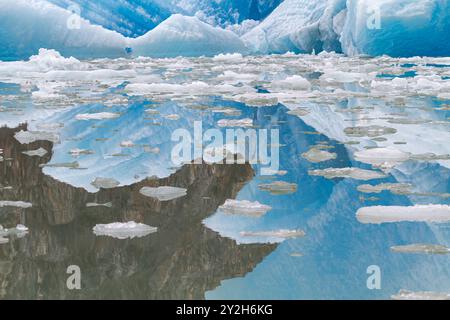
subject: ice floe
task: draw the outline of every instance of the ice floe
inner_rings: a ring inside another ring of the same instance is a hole
[[[326,168],[328,169],[309,170],[309,174],[313,176],[321,176],[328,179],[345,178],[349,178],[359,180],[369,180],[386,178],[387,177],[384,173],[376,171],[368,170],[357,168]]]
[[[42,148],[37,148],[39,149],[27,151],[23,151],[22,153],[29,156],[33,156],[42,157],[46,155],[48,153],[47,150],[46,150]]]
[[[93,229],[94,234],[97,236],[107,236],[122,240],[125,239],[141,238],[153,233],[157,232],[157,228],[146,225],[141,223],[137,223],[133,221],[128,222],[124,223],[117,222],[108,224],[97,224]]]
[[[309,161],[309,162],[316,163],[323,162],[335,159],[337,158],[337,154],[329,152],[325,150],[321,150],[315,147],[314,147],[302,154],[302,157]]]
[[[120,182],[112,178],[106,178],[98,177],[90,184],[93,186],[97,188],[98,189],[111,189],[116,187],[120,185]]]
[[[450,252],[450,248],[441,245],[429,244],[409,244],[411,245],[396,246],[390,247],[393,252],[401,253],[422,254],[449,254]]]
[[[263,184],[259,184],[258,187],[261,190],[269,192],[274,195],[278,195],[291,194],[297,192],[297,188],[298,188],[297,184],[293,183],[289,183],[284,181],[274,181],[274,182]]]
[[[6,201],[2,200],[1,202],[0,200],[0,208],[3,207],[9,207],[24,208],[24,209],[33,207],[32,206],[32,204],[28,202],[20,201]]]
[[[421,291],[415,292],[407,290],[401,289],[398,294],[392,296],[391,298],[394,300],[450,300],[450,294],[446,293],[437,292],[425,291]]]
[[[168,201],[183,197],[187,195],[187,189],[183,188],[174,187],[168,186],[161,186],[156,188],[152,187],[144,187],[140,189],[140,193],[145,196],[147,197],[159,199],[157,200],[161,201]]]
[[[224,204],[219,207],[219,211],[227,214],[236,215],[242,215],[255,217],[259,217],[265,214],[272,209],[271,207],[260,203],[257,201],[253,202],[246,200],[238,200],[228,199]]]
[[[441,223],[450,222],[450,206],[446,205],[416,205],[414,206],[382,206],[364,207],[359,209],[356,214],[358,221],[362,223],[380,224],[383,223],[408,222],[420,222]]]

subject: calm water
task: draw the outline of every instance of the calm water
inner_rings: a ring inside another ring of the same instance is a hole
[[[63,123],[60,145],[42,140],[23,146],[13,137],[16,132],[27,129],[27,125],[20,125],[36,107],[13,86],[1,84],[0,96],[15,95],[26,102],[17,122],[0,130],[0,145],[4,159],[0,164],[0,186],[11,186],[8,190],[0,188],[0,200],[28,201],[34,205],[30,209],[0,208],[0,224],[7,228],[22,223],[31,230],[22,238],[11,237],[10,243],[0,244],[0,297],[6,299],[98,298],[174,299],[386,299],[401,290],[450,292],[450,255],[401,254],[390,251],[391,246],[419,243],[450,245],[450,224],[402,223],[374,225],[358,223],[355,214],[360,207],[378,205],[450,204],[449,197],[395,195],[387,191],[380,194],[361,194],[356,187],[367,182],[350,179],[327,179],[307,174],[312,169],[355,167],[369,169],[369,165],[355,161],[349,147],[320,132],[333,127],[332,119],[322,118],[321,128],[306,124],[300,117],[288,114],[289,109],[282,105],[256,108],[212,97],[206,97],[189,105],[172,101],[157,103],[141,98],[130,98],[127,105],[109,107],[107,112],[120,112],[121,116],[115,119],[96,121],[76,121],[75,115],[105,111],[105,105],[93,103],[48,113],[43,123]],[[174,129],[184,128],[192,132],[194,121],[203,121],[204,129],[215,127],[217,120],[251,118],[257,128],[280,129],[280,169],[288,172],[281,176],[261,176],[259,165],[187,165],[176,169],[170,162],[170,153],[174,143],[169,139]],[[369,182],[406,182],[414,184],[421,192],[450,193],[450,170],[436,162],[408,162],[391,172],[387,178]],[[97,224],[132,220],[158,227],[158,231],[145,237],[122,240],[94,235],[92,228]],[[228,199],[251,200],[271,206],[272,210],[259,218],[223,214],[217,208]],[[167,202],[161,202],[138,194],[141,187],[166,185],[188,188],[188,196]],[[280,241],[242,236],[242,231],[265,231],[297,228],[306,232],[305,237]],[[318,144],[337,154],[336,159],[315,164],[307,161],[300,155]],[[259,189],[259,184],[281,181],[298,184],[298,190],[293,194],[275,195]],[[436,121],[448,119],[449,112],[434,112],[443,102],[430,98],[418,97],[409,101],[413,105],[426,106]],[[67,290],[68,265],[79,265],[82,276],[82,289],[78,291]],[[122,186],[97,192],[89,183],[96,177],[111,177],[121,182]],[[381,270],[381,290],[367,289],[367,267],[377,265]],[[209,111],[217,106],[238,109],[240,116],[227,116]],[[43,163],[58,164],[78,161],[80,169],[40,167]],[[25,156],[22,151],[45,148],[49,153],[41,158]],[[68,152],[74,148],[89,149],[94,153],[75,158]],[[337,103],[336,107],[344,110],[362,102],[351,99]],[[101,207],[87,208],[87,202],[112,203],[112,208]],[[138,146],[131,148],[120,147],[120,141],[131,140]],[[168,121],[163,115],[180,114],[180,120]],[[159,147],[160,153],[146,152],[144,146]],[[122,95],[123,85],[113,90],[115,94]],[[348,126],[359,122],[350,115]],[[158,114],[148,114],[148,109],[159,110]],[[7,99],[5,106],[10,107],[14,103]]]

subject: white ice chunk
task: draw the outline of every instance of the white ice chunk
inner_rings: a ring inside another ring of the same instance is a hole
[[[157,228],[143,224],[132,221],[131,222],[123,223],[117,222],[109,224],[97,224],[93,229],[94,234],[98,236],[108,236],[119,239],[127,239],[140,238],[149,235],[149,234],[157,232]]]
[[[403,222],[407,221],[412,222],[425,222],[444,223],[450,221],[450,206],[446,205],[416,205],[414,206],[383,206],[363,207],[358,210],[356,215],[359,222],[369,224],[377,224],[386,223]]]
[[[228,199],[223,205],[219,207],[219,210],[227,214],[236,215],[242,215],[255,217],[259,217],[265,214],[272,209],[271,207],[260,203],[257,201],[253,202],[246,200],[238,200]]]
[[[160,201],[168,201],[182,197],[183,197],[187,195],[187,190],[188,189],[175,187],[165,186],[155,188],[151,187],[143,187],[140,191],[141,194],[147,197],[155,198],[159,200]]]

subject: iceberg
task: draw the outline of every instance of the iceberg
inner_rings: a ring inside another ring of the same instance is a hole
[[[450,9],[450,3],[446,0],[425,0],[421,1],[397,0],[286,0],[275,9],[262,23],[243,35],[242,39],[254,53],[285,53],[291,51],[298,53],[307,52],[332,51],[344,53],[351,56],[365,54],[374,56],[387,55],[398,57],[423,56],[448,56],[450,49],[450,43],[444,41],[450,28],[450,20],[448,16]]]
[[[398,253],[422,254],[449,254],[450,252],[450,248],[441,245],[427,244],[410,244],[412,245],[396,246],[391,247],[391,251]]]
[[[48,48],[57,50],[65,56],[73,56],[82,58],[105,57],[113,58],[125,56],[128,45],[128,39],[114,31],[107,30],[100,26],[93,25],[89,21],[75,16],[69,11],[43,0],[0,0],[0,41],[2,45],[0,49],[0,60],[18,60],[25,59],[37,53],[40,48]]]
[[[247,50],[242,40],[236,35],[233,32],[209,25],[201,21],[195,17],[189,17],[178,14],[174,14],[155,28],[144,35],[135,39],[131,43],[134,55],[141,56],[158,57],[197,56],[214,56],[222,53],[245,53]]]

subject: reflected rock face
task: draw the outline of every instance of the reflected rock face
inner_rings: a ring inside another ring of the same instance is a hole
[[[26,130],[26,125],[15,129],[0,128],[0,147],[3,151],[4,161],[0,162],[0,185],[11,187],[0,189],[0,200],[32,202],[33,207],[28,209],[12,208],[0,208],[0,224],[7,228],[22,222],[31,231],[25,238],[13,239],[8,243],[0,245],[0,299],[203,299],[206,291],[214,289],[224,280],[245,275],[275,249],[276,245],[261,244],[239,245],[233,240],[223,237],[204,226],[201,222],[228,199],[234,198],[245,182],[251,179],[254,173],[250,165],[187,165],[168,178],[157,180],[148,179],[130,186],[103,189],[94,194],[58,181],[43,174],[40,166],[50,160],[53,146],[51,142],[40,141],[27,145],[21,145],[14,138],[15,131]],[[145,237],[125,240],[95,236],[91,229],[97,224],[134,221],[156,227],[158,231]],[[165,202],[143,196],[139,191],[144,187],[154,187],[171,186],[187,189],[187,196]],[[66,283],[68,278],[67,269],[71,264],[81,268],[81,290],[68,290]],[[31,157],[21,152],[43,148],[49,152],[42,157]],[[87,203],[112,203],[112,207],[106,206],[86,206]]]

